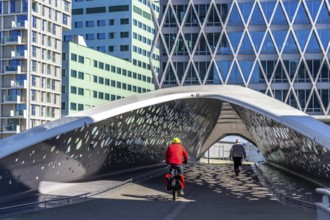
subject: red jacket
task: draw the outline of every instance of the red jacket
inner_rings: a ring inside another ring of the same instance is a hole
[[[185,161],[188,161],[188,155],[186,151],[182,145],[180,144],[174,143],[170,145],[169,145],[166,151],[166,162],[169,164],[173,164],[182,165],[183,161],[183,157]]]

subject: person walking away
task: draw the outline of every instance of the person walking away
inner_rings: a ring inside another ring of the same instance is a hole
[[[246,152],[244,146],[241,144],[239,139],[236,139],[236,142],[232,147],[230,151],[230,156],[232,159],[234,163],[234,169],[236,176],[238,176],[240,171],[240,166],[242,166],[242,159],[245,159],[246,157]]]
[[[172,144],[170,144],[167,148],[165,155],[166,162],[170,165],[170,170],[175,169],[177,170],[180,176],[181,186],[180,194],[181,196],[185,195],[183,190],[185,185],[185,181],[183,173],[183,163],[187,164],[188,159],[188,155],[184,147],[181,143],[181,140],[177,137],[176,137],[172,139]]]

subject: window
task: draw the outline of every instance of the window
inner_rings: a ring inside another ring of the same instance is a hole
[[[97,26],[106,26],[106,20],[97,20]]]
[[[78,111],[83,111],[84,109],[83,104],[78,104]]]
[[[104,69],[104,63],[103,62],[99,62],[99,67],[100,69]]]
[[[129,19],[127,18],[123,18],[125,19],[120,19],[120,23],[121,25],[128,24],[129,24]]]
[[[80,95],[84,95],[84,89],[82,88],[78,88],[78,94]]]
[[[77,76],[77,71],[75,70],[71,70],[71,77],[72,77],[76,78]]]
[[[64,14],[63,15],[63,19],[62,23],[65,25],[68,25],[69,16]]]
[[[96,98],[97,98],[97,91],[93,91],[93,97]]]
[[[93,8],[87,8],[86,11],[87,14],[101,13],[105,13],[106,11],[106,7],[97,7]]]
[[[119,5],[117,6],[109,6],[109,12],[116,12],[125,11],[129,11],[129,5]]]
[[[104,93],[103,92],[99,92],[99,97],[97,98],[102,99],[104,98]]]
[[[83,64],[84,62],[84,57],[83,56],[79,56],[78,62]]]
[[[82,28],[83,26],[83,22],[81,21],[77,21],[79,22],[75,22],[74,25],[75,28]]]
[[[113,52],[114,50],[114,46],[109,46],[108,49],[109,52]]]
[[[71,53],[71,60],[73,61],[77,61],[77,55],[73,53]]]
[[[106,34],[104,33],[97,33],[97,39],[106,39]]]
[[[70,106],[71,111],[72,110],[76,110],[76,103],[72,103],[71,101]]]
[[[105,79],[105,85],[109,85],[108,86],[110,85],[110,80],[109,79]]]
[[[94,34],[86,34],[86,40],[94,40]]]
[[[104,84],[104,78],[103,77],[99,77],[99,84]]]
[[[93,82],[96,83],[97,83],[97,76],[93,76]]]
[[[84,79],[84,72],[80,72],[79,70],[78,75],[79,80],[80,79]]]
[[[113,26],[115,22],[114,23],[114,19],[110,19],[109,22],[109,26]]]
[[[128,38],[129,36],[129,32],[120,32],[120,37],[123,38]]]
[[[86,27],[94,27],[94,21],[86,21]]]
[[[114,32],[110,32],[109,35],[109,39],[113,39],[114,37]]]
[[[127,45],[121,45],[120,47],[120,51],[128,51],[129,50],[129,46]]]
[[[94,67],[97,67],[98,65],[98,61],[94,60]]]
[[[71,92],[72,94],[76,94],[77,92],[77,88],[75,86],[71,86]]]
[[[106,52],[106,47],[104,46],[99,46],[98,45],[97,50],[101,52]]]

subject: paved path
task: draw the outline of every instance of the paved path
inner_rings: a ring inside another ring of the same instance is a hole
[[[0,218],[4,220],[45,220],[62,219],[60,220],[118,219],[122,220],[139,219],[147,220],[162,219],[166,220],[177,219],[197,220],[204,219],[210,220],[214,219],[233,220],[241,219],[250,220],[316,220],[316,214],[308,212],[298,208],[283,205],[274,199],[268,192],[268,190],[261,185],[251,167],[246,165],[243,171],[239,177],[234,176],[229,165],[196,165],[186,170],[187,181],[186,196],[176,201],[172,201],[170,193],[166,191],[161,177],[139,184],[130,184],[117,190],[100,195],[94,200],[83,203],[31,213],[25,213],[14,216]],[[57,190],[56,193],[61,192]]]

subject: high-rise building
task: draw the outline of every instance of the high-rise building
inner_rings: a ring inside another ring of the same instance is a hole
[[[62,29],[67,29],[71,28],[71,0],[34,0],[30,1],[26,0],[17,1],[7,0],[2,0],[0,3],[0,46],[1,50],[0,57],[0,69],[1,73],[0,82],[1,87],[0,94],[1,100],[0,105],[0,138],[2,138],[17,133],[60,117],[61,113],[61,77]]]
[[[141,74],[147,77],[151,77],[151,69],[149,57],[153,57],[154,60],[159,60],[159,51],[157,48],[153,50],[153,54],[150,53],[155,30],[151,15],[151,11],[146,0],[131,0],[111,1],[95,0],[91,1],[83,0],[74,0],[72,8],[72,30],[64,33],[64,41],[71,41],[73,36],[80,35],[85,38],[87,47],[91,48],[104,53],[132,62],[134,66],[138,67]],[[159,9],[158,4],[151,4],[151,8],[155,10],[155,14],[158,14]],[[157,61],[153,64],[158,72],[159,61]]]
[[[153,16],[156,30],[154,45],[160,45],[160,73],[155,80],[158,88],[196,84],[234,84],[252,88],[282,101],[322,120],[329,121],[330,103],[330,73],[329,66],[330,13],[330,5],[329,0],[243,0],[205,0],[201,1],[189,0],[159,0],[160,8],[159,16]]]
[[[78,38],[73,40],[76,43],[70,42],[63,42],[63,59],[62,82],[62,116],[69,115],[78,111],[82,111],[107,102],[119,99],[136,94],[147,92],[154,89],[154,85],[152,81],[152,77],[147,77],[139,72],[140,68],[135,67],[132,62],[109,55],[87,47],[83,39]]]

